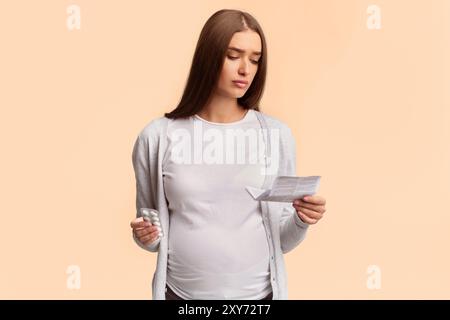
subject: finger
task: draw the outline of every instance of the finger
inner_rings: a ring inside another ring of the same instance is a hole
[[[131,221],[130,226],[133,228],[135,228],[139,223],[143,221],[143,219],[144,218],[141,217],[137,218]]]
[[[151,222],[149,222],[142,220],[142,216],[139,221],[136,221],[137,219],[131,222],[131,227],[134,229],[144,228],[152,225]]]
[[[144,218],[140,217],[138,218],[137,218],[131,221],[130,225],[133,229],[135,226],[135,225],[144,220],[142,219]]]
[[[317,195],[313,195],[309,196],[306,196],[301,199],[306,202],[311,203],[318,205],[325,205],[326,203],[326,201],[324,197]]]
[[[158,236],[159,232],[158,230],[156,231],[150,233],[150,234],[140,238],[138,239],[143,243],[149,242],[150,243],[154,241]],[[152,241],[149,241],[150,240]]]
[[[157,240],[157,237],[159,236],[155,236],[155,237],[151,239],[148,241],[144,242],[144,245],[148,245],[152,243]]]
[[[294,207],[297,205],[301,207],[304,207],[314,211],[319,212],[323,214],[326,211],[324,206],[318,205],[314,205],[310,203],[305,202],[300,199],[293,201],[293,205]],[[295,203],[298,202],[297,204]]]
[[[157,232],[153,232],[145,236],[139,238],[139,239],[142,243],[153,242],[158,235],[158,233]]]
[[[317,220],[310,218],[300,211],[298,211],[298,214],[303,221],[308,224],[313,224],[317,223]]]
[[[136,228],[133,229],[135,230],[140,230],[148,228],[154,226],[151,222],[145,222],[141,224],[138,224]]]
[[[310,218],[318,220],[319,220],[324,216],[319,212],[317,212],[306,208],[300,207],[299,206],[298,211],[300,211],[304,214]]]
[[[139,230],[135,231],[135,234],[139,239],[145,236],[146,236],[152,232],[154,232],[154,230],[153,229],[146,228]]]
[[[306,215],[307,216],[313,219],[317,219],[318,220],[322,218],[322,214],[319,212],[314,211],[303,207],[296,206],[295,209],[296,207],[297,212],[300,211]]]
[[[150,226],[152,227],[149,227],[141,229],[135,231],[135,234],[139,237],[141,237],[149,234],[155,231],[161,231],[160,227],[154,226]]]

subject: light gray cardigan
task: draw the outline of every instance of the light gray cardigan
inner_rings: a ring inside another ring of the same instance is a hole
[[[168,252],[169,214],[163,185],[162,162],[166,151],[167,139],[167,126],[170,121],[177,121],[163,116],[150,121],[139,134],[135,142],[132,153],[132,159],[136,182],[136,217],[140,217],[139,208],[153,208],[159,211],[161,226],[164,234],[160,241],[155,242],[147,246],[143,245],[133,234],[133,238],[140,247],[151,252],[158,252],[156,269],[151,283],[153,300],[165,300],[166,275]],[[263,221],[266,231],[270,255],[270,273],[274,300],[283,299],[288,299],[287,276],[283,254],[292,250],[304,239],[309,225],[303,222],[298,216],[291,203],[260,201],[262,211]],[[296,142],[289,127],[278,119],[255,110],[262,128],[270,132],[271,129],[277,129],[279,133],[279,153],[278,170],[273,174],[267,173],[262,189],[270,188],[274,179],[278,175],[296,176]],[[265,138],[266,150],[270,150],[270,139]],[[266,151],[266,169],[268,168]]]

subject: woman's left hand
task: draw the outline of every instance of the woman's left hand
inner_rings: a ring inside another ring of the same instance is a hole
[[[293,203],[293,206],[296,210],[298,215],[302,221],[308,224],[314,224],[318,222],[323,216],[326,210],[325,207],[326,201],[323,197],[316,195],[306,196],[300,199],[296,199]]]

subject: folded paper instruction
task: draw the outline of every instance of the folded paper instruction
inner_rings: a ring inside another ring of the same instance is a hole
[[[270,189],[262,189],[246,186],[246,190],[250,193],[255,200],[262,201],[290,202],[308,195],[312,195],[317,192],[319,185],[321,176],[306,176],[302,177],[292,176],[277,176],[275,179]]]

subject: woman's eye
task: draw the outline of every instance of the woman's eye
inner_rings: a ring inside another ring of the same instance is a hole
[[[238,57],[228,56],[229,59],[234,60],[240,58]],[[252,60],[250,61],[254,64],[258,64],[259,62],[260,61]]]

